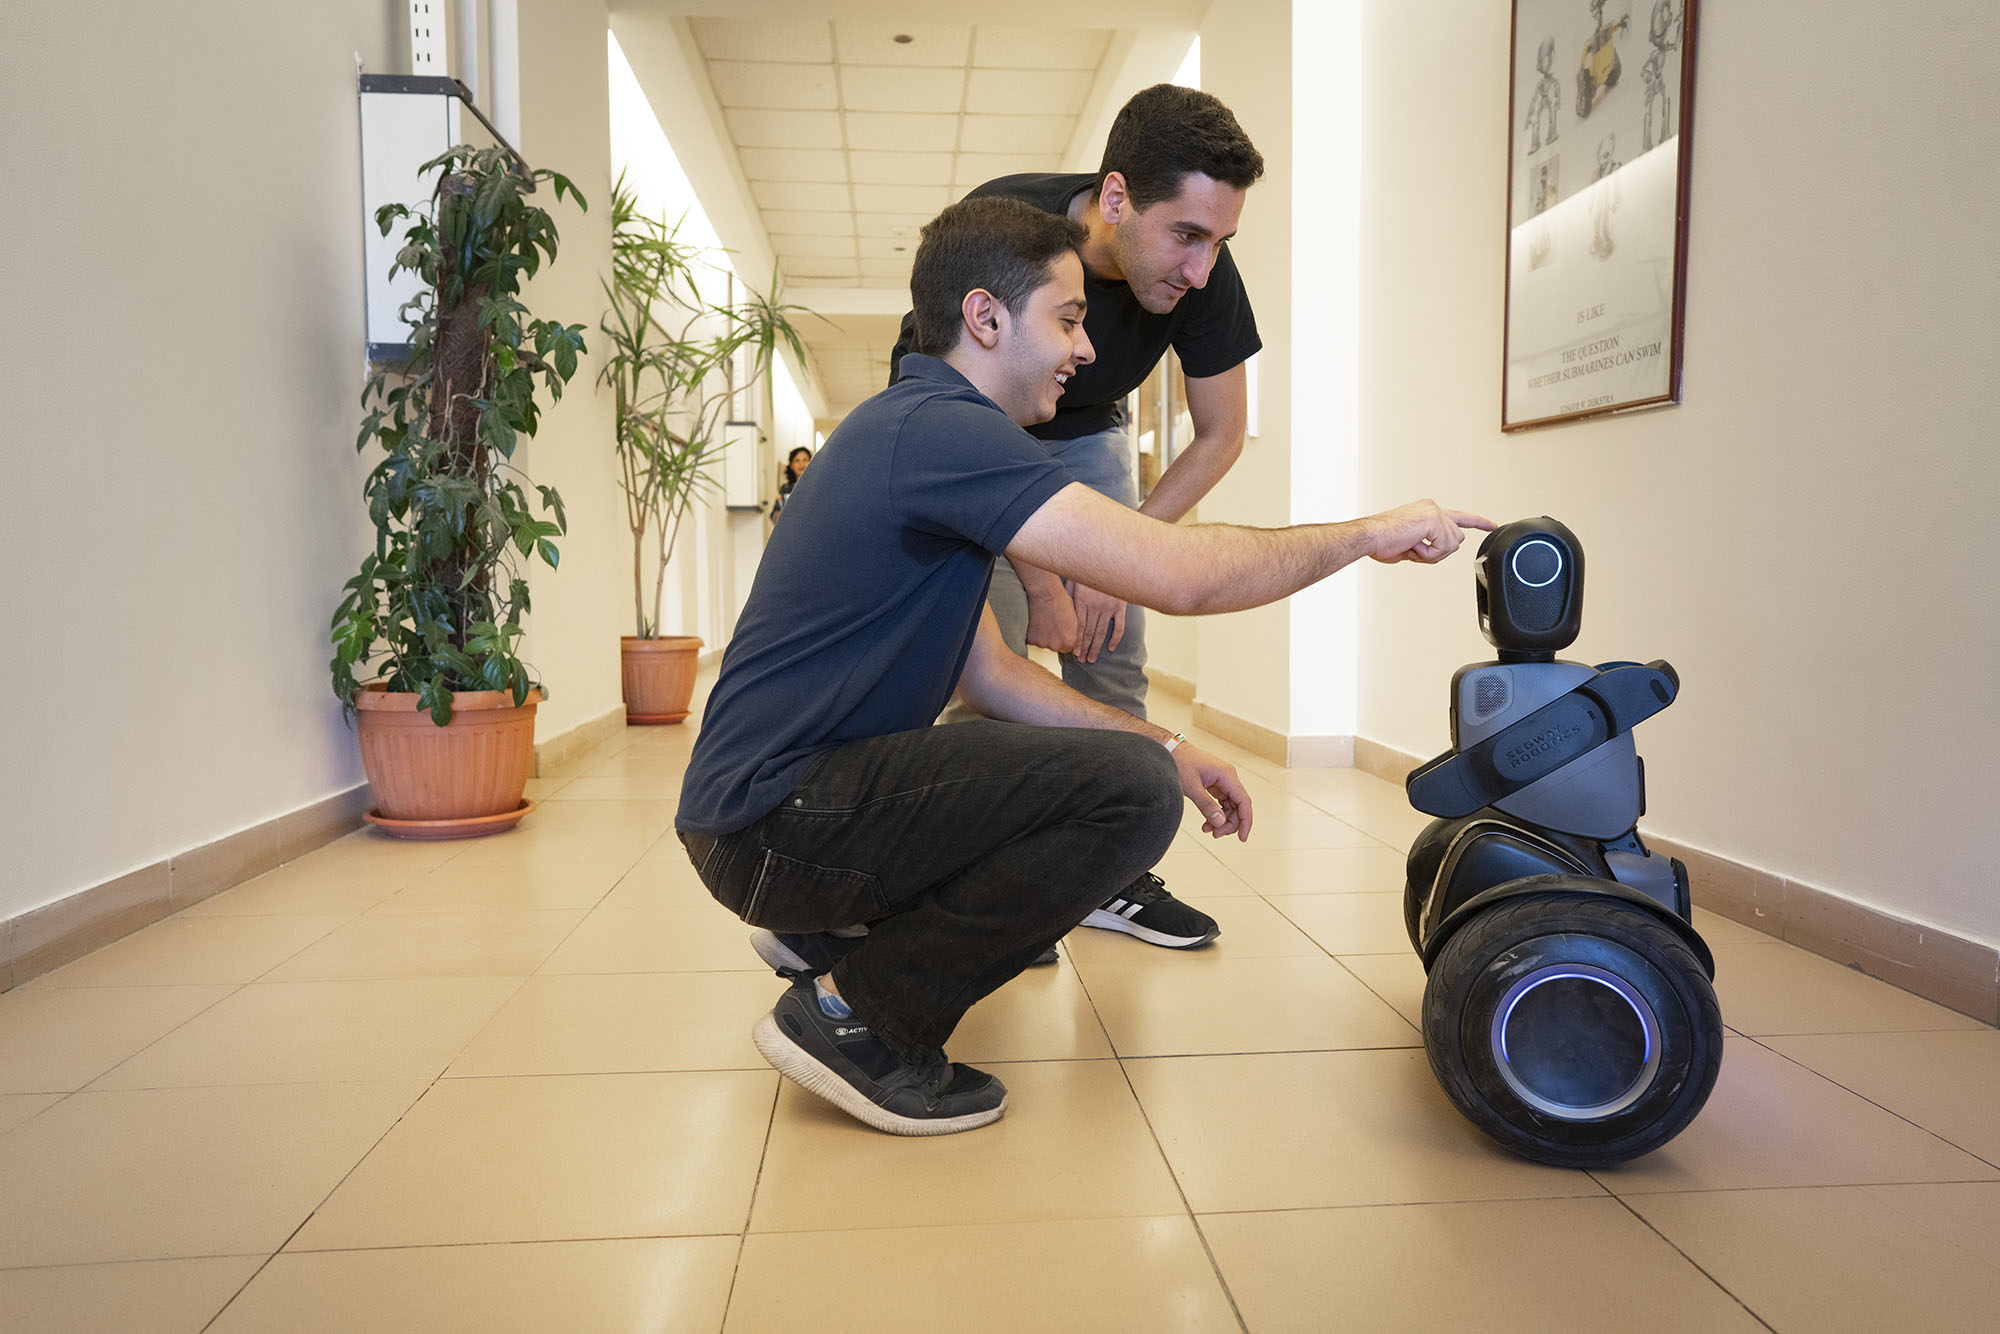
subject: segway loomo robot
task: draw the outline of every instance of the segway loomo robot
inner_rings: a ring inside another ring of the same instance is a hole
[[[1405,910],[1411,941],[1427,966],[1423,1036],[1436,1077],[1457,1108],[1501,1145],[1532,1160],[1572,1167],[1606,1167],[1656,1149],[1681,1131],[1701,1109],[1717,1078],[1724,1041],[1710,953],[1693,926],[1684,864],[1649,852],[1635,830],[1644,809],[1643,768],[1630,731],[1674,701],[1679,679],[1666,661],[1588,665],[1556,660],[1580,630],[1584,554],[1566,526],[1546,517],[1506,525],[1483,540],[1475,560],[1479,623],[1499,658],[1459,668],[1450,687],[1453,749],[1411,772],[1405,784],[1413,806],[1436,818],[1409,852]]]

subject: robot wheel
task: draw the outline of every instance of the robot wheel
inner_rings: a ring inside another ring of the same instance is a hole
[[[1651,1152],[1677,1135],[1702,1108],[1718,1076],[1724,1033],[1713,988],[1702,965],[1675,932],[1644,909],[1614,898],[1575,893],[1526,894],[1497,903],[1457,930],[1433,964],[1424,999],[1424,1042],[1438,1082],[1461,1112],[1501,1145],[1531,1160],[1567,1167],[1605,1167]]]

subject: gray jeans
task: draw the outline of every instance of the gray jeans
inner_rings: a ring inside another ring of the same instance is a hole
[[[1124,635],[1117,649],[1101,652],[1094,663],[1084,663],[1067,654],[1060,659],[1064,683],[1086,696],[1141,718],[1146,718],[1145,610],[1134,603],[1126,608]],[[1077,480],[1129,508],[1136,508],[1139,500],[1132,465],[1130,439],[1121,427],[1067,441],[1043,441],[1051,454],[1068,467]],[[1019,656],[1027,656],[1028,597],[1010,563],[1002,556],[995,564],[988,598],[1007,644]],[[976,715],[956,704],[946,716],[949,722]]]

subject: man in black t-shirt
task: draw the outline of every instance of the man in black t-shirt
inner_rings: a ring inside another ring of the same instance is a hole
[[[1164,83],[1134,94],[1115,119],[1098,173],[1014,175],[982,184],[969,195],[1015,198],[1085,225],[1086,326],[1097,360],[1077,371],[1053,420],[1028,428],[1081,482],[1122,504],[1172,524],[1186,515],[1232,465],[1242,448],[1247,417],[1247,360],[1262,347],[1248,297],[1225,242],[1235,234],[1248,188],[1264,173],[1261,156],[1225,105],[1201,91]],[[989,601],[1008,647],[1024,657],[1030,644],[1062,652],[1063,681],[1088,697],[1144,719],[1146,694],[1145,609],[1028,564],[997,562]],[[1170,345],[1182,362],[1194,435],[1143,501],[1138,495],[1123,401],[1147,379]],[[1171,897],[1159,877],[1148,872],[1092,913],[1084,925],[1117,930],[1168,948],[1199,948],[1221,933],[1213,918]],[[914,316],[906,317],[891,368],[913,344]],[[970,716],[958,705],[948,719]]]
[[[1177,614],[1227,612],[1274,602],[1356,560],[1437,562],[1488,521],[1425,501],[1347,523],[1260,530],[1213,524],[1184,528],[1139,516],[1085,487],[1020,428],[1049,419],[1090,354],[1078,226],[1013,200],[975,198],[950,207],[925,228],[911,274],[920,338],[899,382],[856,408],[829,438],[774,531],[721,666],[682,786],[675,828],[713,897],[754,927],[753,947],[793,982],[752,1032],[759,1053],[784,1076],[875,1128],[903,1135],[941,1135],[989,1124],[1005,1112],[1008,1091],[989,1074],[947,1061],[942,1048],[969,1007],[1013,977],[1170,846],[1189,800],[1213,837],[1249,837],[1253,805],[1233,767],[1157,725],[1089,699],[1009,650],[983,601],[999,553]],[[929,725],[955,689],[988,718],[960,726]]]

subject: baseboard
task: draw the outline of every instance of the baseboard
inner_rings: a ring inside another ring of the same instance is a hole
[[[621,734],[626,725],[626,711],[622,702],[612,709],[536,744],[532,776],[542,776],[571,759]]]
[[[1146,673],[1149,688],[1185,701],[1193,702],[1196,685],[1193,681],[1148,665]]]
[[[1989,1024],[2000,1024],[2000,949],[1912,922],[1795,879],[1738,862],[1648,831],[1641,825],[1642,836],[1655,851],[1681,859],[1688,868],[1694,903],[1703,908]],[[1355,739],[1355,767],[1399,785],[1421,758],[1366,738]]]
[[[0,923],[0,991],[7,990],[91,953],[139,929],[307,853],[362,826],[362,815],[374,802],[366,783],[211,843],[195,847]]]
[[[1289,755],[1289,741],[1285,734],[1227,712],[1200,700],[1194,700],[1191,718],[1196,728],[1214,735],[1275,764],[1285,766]]]
[[[1358,737],[1354,739],[1354,768],[1401,786],[1409,772],[1418,762],[1414,757],[1368,738]]]

